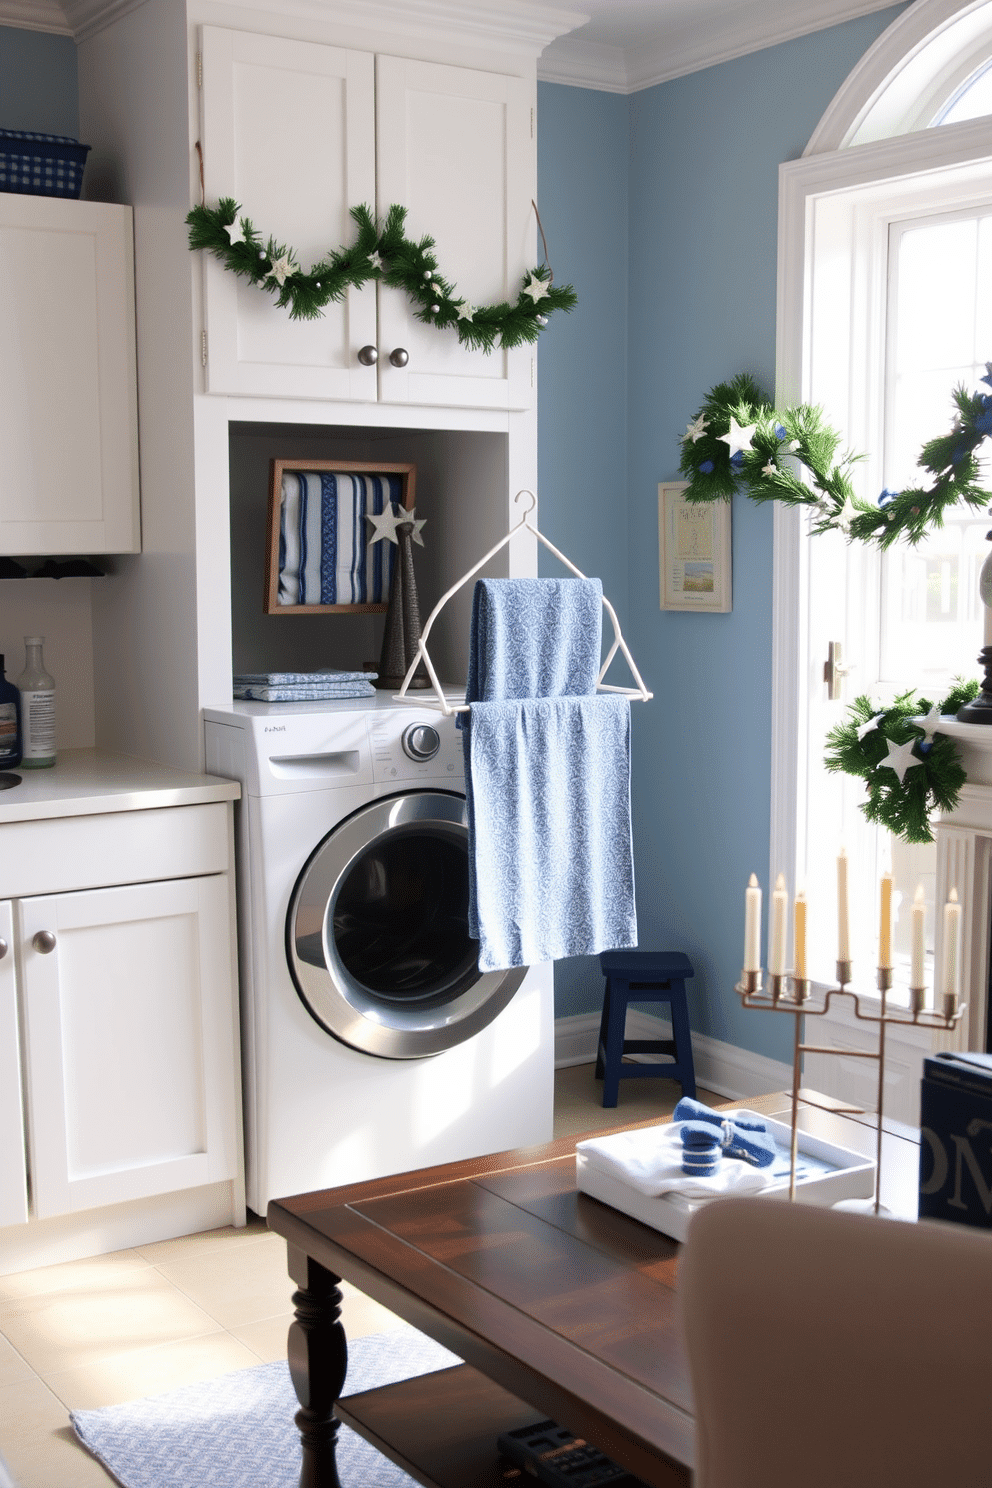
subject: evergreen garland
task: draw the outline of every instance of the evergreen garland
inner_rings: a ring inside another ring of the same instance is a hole
[[[306,272],[298,264],[293,250],[272,237],[263,238],[233,199],[224,197],[214,209],[196,205],[187,216],[190,248],[210,251],[226,268],[276,296],[277,306],[289,309],[291,319],[316,319],[331,301],[341,301],[350,286],[359,287],[371,279],[405,291],[416,306],[416,319],[442,329],[453,328],[464,345],[490,352],[497,343],[505,349],[536,340],[551,311],[573,309],[578,299],[571,285],[556,287],[548,267],[536,266],[514,301],[477,307],[458,297],[456,287],[439,273],[433,238],[426,236],[416,243],[405,236],[406,208],[393,204],[381,224],[367,206],[355,206],[350,213],[359,233],[352,247],[335,249]]]
[[[966,684],[960,679],[935,710],[930,700],[910,690],[902,694],[887,708],[878,708],[867,695],[860,695],[849,708],[849,720],[830,731],[826,741],[825,767],[832,772],[844,772],[865,780],[869,798],[860,807],[868,820],[885,827],[910,844],[934,841],[929,822],[933,810],[953,811],[966,778],[954,740],[939,732],[939,715],[953,714],[980,691],[977,680]],[[894,766],[888,763],[890,742],[895,745],[913,744],[912,756],[901,782]],[[929,715],[925,726],[919,722],[920,715]]]
[[[850,478],[851,466],[864,457],[847,451],[835,460],[841,437],[824,421],[822,409],[801,403],[778,413],[756,383],[745,373],[730,382],[715,386],[683,436],[680,469],[689,483],[684,497],[692,503],[728,499],[738,490],[758,502],[777,500],[811,508],[813,534],[833,530],[886,549],[901,536],[916,545],[930,529],[941,527],[946,509],[962,501],[976,509],[987,505],[991,494],[979,485],[978,448],[992,432],[992,392],[969,393],[962,384],[954,389],[955,418],[951,432],[927,442],[916,463],[935,478],[927,488],[915,487],[899,492],[883,491],[875,506],[856,496]],[[992,389],[992,361],[981,380]]]

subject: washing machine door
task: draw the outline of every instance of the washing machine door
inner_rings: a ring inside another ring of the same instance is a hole
[[[303,1002],[317,1022],[343,1042],[370,1055],[389,1058],[413,1058],[436,1054],[475,1035],[501,1012],[521,984],[527,968],[481,974],[477,965],[478,942],[468,936],[468,833],[465,797],[441,791],[419,791],[377,800],[346,819],[325,838],[306,865],[292,896],[287,925],[287,946],[290,969]]]

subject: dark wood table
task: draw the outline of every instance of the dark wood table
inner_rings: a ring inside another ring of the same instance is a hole
[[[427,1488],[494,1488],[505,1483],[495,1444],[498,1433],[549,1417],[595,1445],[654,1488],[689,1484],[694,1454],[693,1406],[675,1288],[676,1242],[576,1191],[573,1138],[422,1171],[275,1201],[268,1206],[268,1225],[287,1240],[296,1314],[289,1335],[289,1365],[301,1408],[296,1417],[303,1443],[302,1488],[340,1488],[333,1453],[338,1420],[344,1420]],[[340,1399],[348,1360],[337,1283],[342,1277],[465,1360],[461,1366]],[[882,1201],[897,1214],[915,1218],[919,1134],[899,1123],[885,1122]],[[874,1157],[875,1118],[845,1116],[804,1105],[801,1125]],[[749,1107],[788,1121],[791,1097],[783,1094],[750,1099]]]

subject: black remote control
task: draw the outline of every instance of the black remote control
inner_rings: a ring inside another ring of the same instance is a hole
[[[497,1441],[498,1451],[518,1468],[555,1488],[599,1488],[603,1485],[622,1485],[626,1488],[634,1488],[638,1481],[601,1452],[567,1430],[549,1420],[500,1435]]]

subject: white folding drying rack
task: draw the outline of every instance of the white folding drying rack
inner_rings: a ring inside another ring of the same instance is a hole
[[[428,653],[426,643],[435,620],[447,601],[461,588],[522,530],[527,530],[536,538],[576,576],[582,578],[587,577],[545,537],[529,519],[537,504],[536,497],[528,488],[517,493],[514,499],[518,504],[524,497],[530,497],[530,503],[525,509],[520,521],[452,586],[441,596],[424,625],[417,647],[417,652],[394,699],[424,706],[423,696],[409,697],[407,692],[414,674],[422,661],[430,678],[438,705],[446,716],[469,711],[469,704],[451,704],[446,697]],[[597,678],[596,691],[608,691],[641,701],[649,700],[654,696],[645,686],[622,635],[616,612],[604,594],[602,602],[613,624],[614,639]],[[604,683],[603,679],[618,650],[622,653],[637,684],[636,688],[623,688]]]

